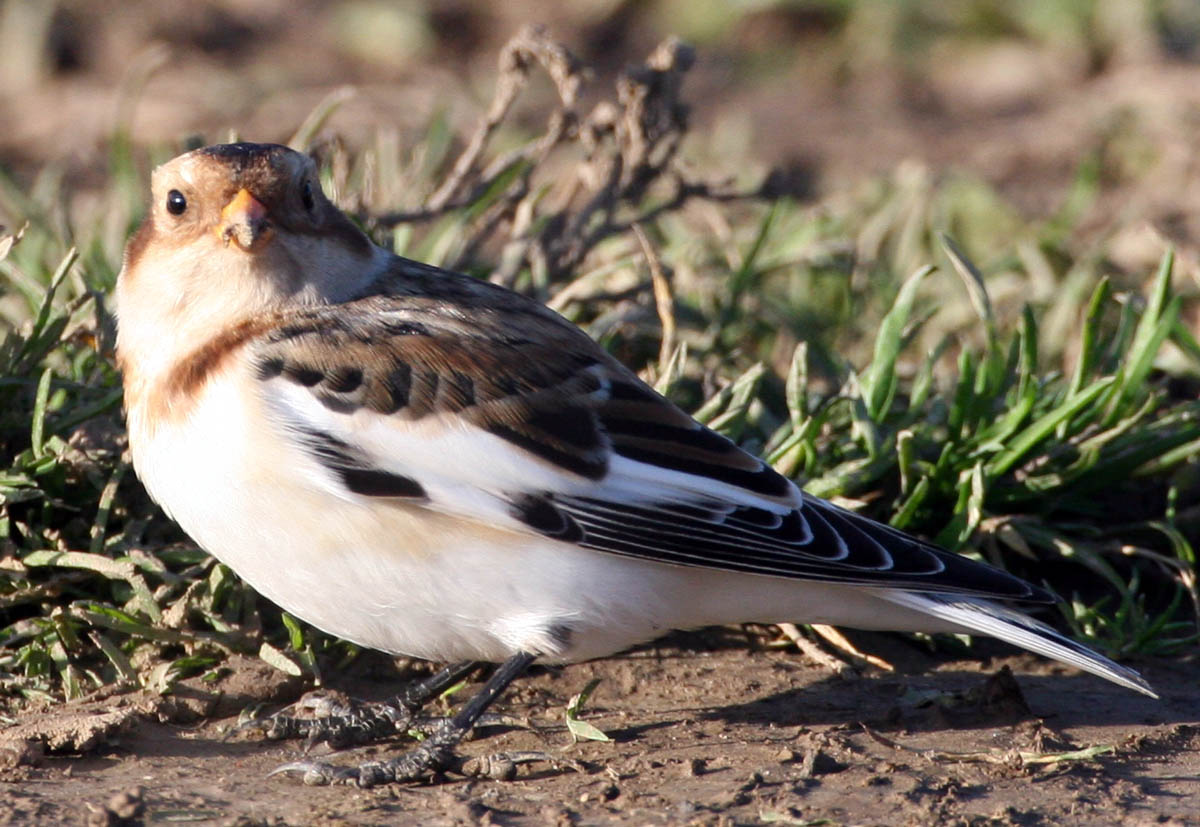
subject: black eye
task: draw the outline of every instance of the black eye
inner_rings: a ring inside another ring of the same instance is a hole
[[[311,212],[315,206],[315,201],[312,186],[310,181],[306,180],[302,183],[301,196],[302,202],[306,210]]]
[[[168,192],[166,202],[166,208],[169,213],[176,216],[182,215],[187,210],[187,201],[184,195],[178,190],[173,189]]]

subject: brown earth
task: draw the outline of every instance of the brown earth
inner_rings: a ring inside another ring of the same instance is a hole
[[[500,711],[527,718],[538,730],[486,730],[462,752],[479,755],[508,750],[539,750],[581,763],[582,772],[540,764],[523,767],[514,781],[446,779],[437,784],[363,789],[303,786],[295,777],[266,777],[273,768],[301,757],[301,744],[225,739],[236,718],[217,717],[181,724],[206,709],[223,716],[266,697],[285,702],[299,693],[297,684],[253,659],[236,660],[217,685],[184,684],[177,698],[156,699],[137,693],[62,706],[26,718],[24,735],[52,731],[68,752],[74,749],[67,730],[99,744],[82,755],[48,754],[0,743],[1,822],[33,825],[139,823],[118,818],[140,812],[146,823],[251,824],[805,824],[1122,825],[1200,823],[1200,732],[1196,702],[1200,668],[1194,661],[1144,665],[1163,700],[1156,701],[1025,655],[1000,656],[989,661],[936,662],[907,643],[886,636],[860,635],[860,645],[893,659],[902,671],[836,674],[790,650],[757,647],[733,630],[684,635],[622,656],[560,669],[536,670],[497,705]],[[602,680],[581,716],[613,739],[573,744],[562,723],[566,702],[594,677]],[[341,751],[329,760],[349,764],[395,753],[402,743]],[[357,679],[351,688],[365,697],[384,698],[396,683]]]

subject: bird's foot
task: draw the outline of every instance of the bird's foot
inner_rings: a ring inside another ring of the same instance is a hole
[[[381,702],[343,701],[323,693],[309,693],[287,710],[273,715],[243,722],[232,734],[255,733],[268,740],[284,740],[305,739],[306,751],[319,743],[327,743],[335,749],[376,742],[412,731],[419,733],[431,731],[444,719],[419,716],[419,711],[430,701],[465,677],[476,667],[473,663],[451,665],[429,677],[414,683],[392,698]]]
[[[389,738],[407,731],[414,721],[413,711],[393,703],[391,699],[381,702],[352,701],[348,703],[305,697],[285,711],[265,717],[252,719],[238,725],[232,734],[256,734],[268,740],[286,740],[305,739],[306,750],[319,743],[326,743],[335,748],[366,744]],[[308,712],[305,716],[292,714],[297,711]]]
[[[324,743],[335,749],[364,745],[406,735],[417,738],[427,737],[449,722],[447,717],[417,716],[389,702],[358,702],[329,706],[331,711],[311,717],[299,717],[283,713],[251,720],[238,725],[231,734],[255,733],[267,740],[306,740],[303,752],[307,753],[318,744]],[[482,714],[474,728],[499,727],[540,731],[538,727],[526,718],[502,714]],[[292,708],[308,706],[303,698]]]
[[[302,782],[310,786],[333,785],[346,785],[369,787],[385,784],[434,779],[440,774],[452,772],[467,778],[498,780],[513,780],[519,765],[544,761],[556,769],[569,769],[579,772],[585,772],[584,766],[576,761],[537,751],[520,751],[467,757],[461,756],[450,750],[441,750],[423,744],[408,752],[391,760],[365,762],[356,766],[340,766],[320,761],[297,761],[280,766],[269,774],[302,773]]]
[[[557,769],[568,768],[582,772],[584,767],[575,761],[536,751],[510,752],[468,757],[460,756],[454,749],[468,732],[456,726],[452,719],[440,719],[429,738],[406,753],[385,761],[368,761],[355,766],[338,766],[326,762],[305,760],[282,765],[269,774],[300,773],[306,785],[348,785],[364,787],[431,779],[448,772],[470,778],[512,780],[519,765],[543,761]]]

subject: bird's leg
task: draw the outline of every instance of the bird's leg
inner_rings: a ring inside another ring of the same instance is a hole
[[[535,655],[520,653],[502,663],[481,690],[453,717],[444,719],[431,729],[429,736],[416,747],[390,760],[366,762],[354,767],[343,767],[315,761],[294,762],[277,768],[272,774],[292,772],[302,773],[304,782],[311,785],[346,784],[364,787],[426,778],[445,771],[451,771],[474,777],[510,778],[517,764],[538,761],[558,762],[551,756],[542,753],[530,752],[462,759],[454,750],[476,724],[494,700],[535,660]]]
[[[335,747],[342,747],[365,744],[401,734],[411,728],[424,729],[428,725],[428,719],[418,719],[417,714],[426,704],[463,679],[480,665],[476,662],[463,662],[447,666],[427,678],[411,683],[393,697],[381,702],[352,702],[347,705],[326,700],[319,706],[317,717],[305,718],[280,713],[266,718],[252,720],[238,727],[239,731],[256,730],[269,740],[307,739],[308,746],[324,741]]]

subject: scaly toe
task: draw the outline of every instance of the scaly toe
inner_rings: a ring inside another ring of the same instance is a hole
[[[268,773],[268,778],[279,774],[302,773],[302,782],[309,786],[322,786],[338,784],[355,785],[359,783],[359,768],[342,767],[322,762],[312,761],[297,761],[282,765]]]

